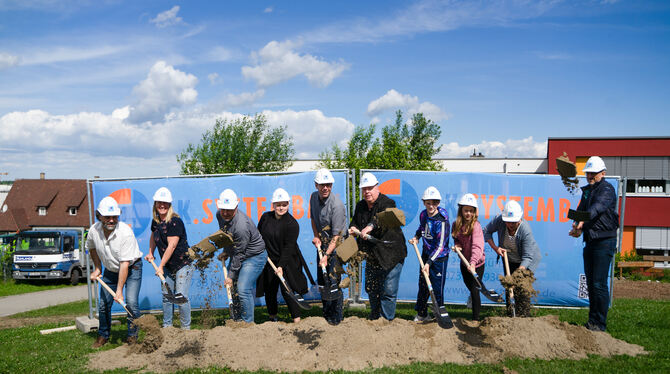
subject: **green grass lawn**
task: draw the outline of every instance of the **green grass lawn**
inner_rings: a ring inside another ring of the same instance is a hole
[[[0,280],[0,297],[21,294],[53,289],[66,287],[70,287],[69,280],[55,280],[33,281],[16,281],[13,279],[8,279],[5,281]]]
[[[608,317],[608,332],[616,338],[643,346],[650,354],[636,357],[620,356],[609,358],[593,356],[583,360],[549,360],[509,359],[494,365],[488,364],[462,365],[421,363],[401,367],[370,370],[365,372],[384,373],[489,373],[493,372],[502,373],[504,367],[523,373],[670,373],[670,301],[661,301],[630,299],[617,299]],[[0,373],[67,372],[84,372],[89,353],[94,351],[90,347],[96,337],[95,333],[83,334],[77,331],[71,331],[41,336],[38,330],[72,324],[68,322],[4,330],[0,330]],[[587,317],[587,309],[540,309],[535,311],[539,315],[556,314],[563,321],[576,324],[585,324]],[[87,313],[87,303],[79,302],[60,307],[54,307],[32,312],[40,316],[52,315],[66,310]],[[113,326],[111,343],[102,349],[112,349],[120,345],[125,335],[125,323]],[[470,318],[470,310],[460,306],[449,306],[450,315],[454,318]],[[415,313],[411,304],[403,304],[398,307],[398,318],[411,319]],[[502,315],[502,308],[483,307],[484,316]],[[223,368],[211,368],[207,370],[188,370],[184,373],[233,372]],[[256,308],[256,322],[263,322],[268,318],[264,308]],[[220,324],[228,315],[227,311],[216,311],[212,317]],[[193,328],[200,328],[202,317],[200,312],[193,312]],[[345,316],[366,316],[366,311],[346,310]],[[284,321],[290,321],[285,307],[279,309]],[[314,307],[307,315],[320,316],[320,308]]]

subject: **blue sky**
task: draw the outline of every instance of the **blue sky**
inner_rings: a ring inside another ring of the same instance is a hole
[[[36,178],[43,170],[49,178],[77,178],[176,175],[180,169],[175,156],[213,125],[217,118],[233,119],[245,114],[264,113],[272,126],[285,125],[294,139],[297,158],[313,158],[333,144],[344,144],[356,125],[390,124],[397,108],[409,113],[422,112],[441,126],[442,157],[465,157],[475,148],[489,157],[545,157],[547,137],[592,136],[669,136],[670,97],[670,1],[349,1],[327,2],[303,1],[264,2],[252,1],[134,1],[0,0],[0,172],[3,179]]]

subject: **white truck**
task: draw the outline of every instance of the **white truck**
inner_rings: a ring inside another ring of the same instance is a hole
[[[25,231],[16,235],[16,245],[13,257],[12,275],[14,279],[20,280],[69,279],[71,284],[76,285],[86,273],[85,257],[80,245],[81,234],[77,230],[56,229],[52,230]]]

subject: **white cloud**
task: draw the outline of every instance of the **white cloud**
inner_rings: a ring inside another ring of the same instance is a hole
[[[157,27],[162,28],[175,25],[182,24],[183,22],[182,18],[177,16],[178,11],[179,12],[180,8],[177,4],[170,9],[166,11],[160,13],[154,18],[149,21],[157,26]]]
[[[504,142],[496,141],[483,141],[477,144],[473,144],[462,146],[455,142],[447,143],[443,145],[441,151],[437,157],[444,158],[454,158],[469,157],[475,149],[477,153],[482,153],[485,157],[492,158],[545,158],[547,150],[547,142],[535,142],[532,136],[529,137],[521,139],[509,139]]]
[[[319,110],[300,111],[287,110],[281,111],[262,111],[266,117],[270,126],[286,126],[288,135],[292,135],[297,158],[314,158],[318,157],[318,153],[324,151],[332,145],[337,144],[343,147],[353,133],[355,127],[353,123],[342,117],[327,117]]]
[[[264,13],[272,13],[273,11],[273,7],[267,7],[264,9]]]
[[[131,45],[98,45],[94,46],[90,45],[83,45],[81,46],[66,46],[48,47],[44,49],[31,50],[25,54],[22,60],[22,65],[35,65],[77,61],[83,61],[103,58],[106,57],[116,55],[129,49]]]
[[[447,31],[463,27],[483,25],[489,27],[497,25],[506,25],[514,21],[533,18],[543,14],[560,2],[553,0],[530,1],[524,0],[498,1],[453,1],[423,0],[414,3],[406,8],[400,10],[389,16],[383,16],[378,19],[359,17],[353,20],[335,23],[306,33],[301,38],[308,43],[333,42],[375,42],[388,39],[392,37],[405,37],[420,33]]]
[[[436,121],[450,118],[441,108],[436,105],[429,102],[420,102],[418,97],[407,94],[402,94],[392,88],[385,94],[379,98],[372,101],[368,104],[367,113],[368,116],[376,116],[381,113],[390,110],[394,111],[398,109],[404,109],[408,114],[423,113],[426,118]]]
[[[211,49],[207,54],[210,61],[221,62],[230,61],[233,57],[233,53],[229,50],[221,46],[216,46]]]
[[[10,68],[19,64],[20,60],[21,59],[17,56],[6,53],[0,53],[0,70],[2,70]]]
[[[207,77],[210,82],[210,84],[214,85],[215,84],[221,83],[221,80],[218,73],[211,73],[207,75]]]
[[[290,41],[281,42],[272,41],[258,51],[251,54],[256,66],[242,66],[242,73],[245,78],[255,80],[258,86],[263,87],[271,86],[288,80],[303,74],[313,86],[326,87],[345,70],[349,68],[349,64],[342,61],[338,62],[327,62],[308,54],[300,55],[293,50],[301,45]]]
[[[248,105],[253,103],[264,96],[266,90],[260,89],[254,92],[244,92],[240,94],[228,94],[225,99],[223,103],[224,107],[236,107]]]
[[[197,92],[194,88],[198,81],[194,75],[185,73],[175,69],[164,61],[159,61],[154,64],[145,80],[141,82],[133,89],[133,93],[137,96],[138,100],[132,108],[128,119],[133,123],[137,122],[152,121],[156,122],[162,120],[164,115],[172,108],[194,103],[197,98]]]

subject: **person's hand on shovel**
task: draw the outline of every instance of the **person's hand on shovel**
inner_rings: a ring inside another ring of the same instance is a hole
[[[226,277],[224,281],[224,286],[229,287],[230,287],[233,285],[233,281],[232,278],[228,277]]]
[[[120,303],[122,303],[124,302],[123,291],[123,287],[117,287],[117,290],[115,296],[114,295],[114,300]]]
[[[422,272],[428,274],[429,274],[430,265],[427,262],[421,269]],[[409,238],[408,242],[413,245],[414,245],[418,244],[419,240],[418,238],[414,237],[410,239]]]
[[[91,281],[97,281],[101,276],[101,270],[98,268],[97,268],[91,273],[90,277]]]

